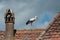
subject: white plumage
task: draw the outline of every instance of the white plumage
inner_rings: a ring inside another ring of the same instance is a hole
[[[36,16],[33,18],[29,19],[26,23],[26,25],[31,24],[32,26],[32,24],[37,18],[37,16]]]

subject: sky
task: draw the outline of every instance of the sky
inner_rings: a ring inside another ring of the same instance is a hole
[[[6,26],[5,26],[4,13],[7,11],[5,10],[9,8],[12,9],[15,15],[15,20],[14,29],[20,30],[27,29],[41,29],[42,27],[42,29],[47,27],[49,23],[53,20],[54,16],[56,16],[59,11],[60,13],[60,0],[0,0],[0,30],[5,30]],[[29,25],[26,25],[27,20],[30,20],[28,19],[35,17],[33,16],[38,16],[38,18],[34,23],[33,21],[32,27],[29,23]]]

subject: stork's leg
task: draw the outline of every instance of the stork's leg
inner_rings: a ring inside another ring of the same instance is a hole
[[[31,25],[32,27],[32,22]]]

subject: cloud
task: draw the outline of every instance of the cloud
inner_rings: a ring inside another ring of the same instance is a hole
[[[54,16],[57,14],[58,11],[60,11],[60,0],[10,0],[10,1],[6,0],[0,2],[0,23],[3,25],[0,25],[2,27],[1,29],[5,29],[3,27],[5,27],[5,25],[3,24],[4,23],[4,16],[3,16],[5,11],[7,8],[11,8],[15,14],[15,27],[16,29],[30,29],[30,27],[34,29],[34,28],[41,28],[42,27],[42,28],[45,28],[46,25],[48,25],[49,22],[53,19]],[[38,16],[39,19],[36,22],[33,23],[33,27],[30,26],[30,25],[27,25],[27,26],[25,24],[27,20],[29,20],[31,18],[35,16]],[[49,20],[47,20],[48,18]],[[47,16],[47,15],[49,15]],[[2,26],[4,26],[2,27]],[[44,24],[44,25],[43,24]]]
[[[0,9],[1,11],[4,6],[1,4],[0,5]]]
[[[39,29],[46,28],[48,26],[49,22],[47,21],[43,22],[45,23],[40,23],[36,25],[36,28]]]

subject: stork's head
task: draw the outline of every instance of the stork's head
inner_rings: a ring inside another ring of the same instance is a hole
[[[11,9],[7,9],[6,12],[8,12],[12,13],[12,10]]]
[[[38,19],[37,15],[36,17],[35,15],[35,19]]]

